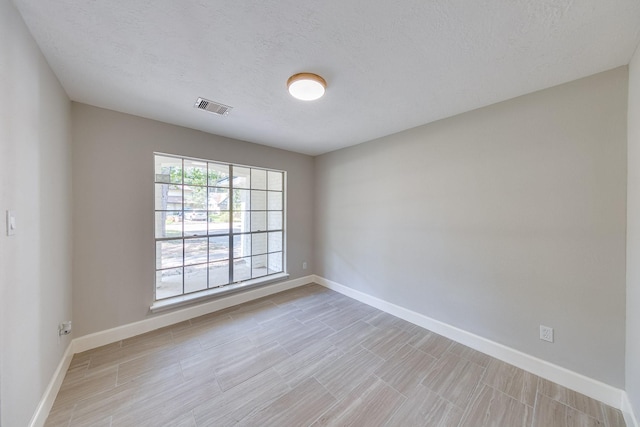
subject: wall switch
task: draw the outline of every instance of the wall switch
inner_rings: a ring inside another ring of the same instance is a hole
[[[16,220],[14,211],[10,210],[6,210],[6,232],[7,236],[10,236],[15,235],[16,225]]]
[[[541,325],[540,326],[540,339],[546,341],[550,342],[554,342],[554,335],[553,328],[547,326]]]
[[[304,271],[305,270],[307,269],[307,263],[306,261],[302,263],[302,267]]]

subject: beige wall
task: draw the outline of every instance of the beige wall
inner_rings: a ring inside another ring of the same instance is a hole
[[[636,415],[640,417],[640,54],[638,50],[632,59],[629,68],[628,130],[628,163],[627,202],[628,206],[627,215],[627,286],[626,303],[627,307],[626,340],[626,389]]]
[[[9,0],[0,0],[0,281],[0,414],[0,424],[7,427],[27,426],[72,337],[58,338],[57,327],[60,321],[71,320],[71,173],[70,102],[32,39],[21,18]],[[8,208],[16,211],[18,229],[15,236],[7,237],[5,231],[5,212]]]
[[[627,67],[621,68],[548,89],[316,158],[315,272],[321,276],[620,388],[624,386],[625,294],[626,145]],[[540,323],[555,328],[556,342],[552,344],[538,340]]]
[[[76,331],[80,336],[141,320],[149,316],[148,310],[153,298],[154,268],[153,155],[154,151],[284,170],[288,172],[287,219],[287,263],[291,279],[301,277],[312,273],[313,173],[313,158],[308,156],[217,136],[120,113],[75,103],[72,108],[73,128],[74,239],[73,300]],[[303,261],[309,262],[308,270],[302,270]],[[224,120],[212,115],[211,120]]]

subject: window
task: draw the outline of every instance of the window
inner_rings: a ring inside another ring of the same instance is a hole
[[[285,172],[161,154],[155,154],[155,226],[156,264],[155,299],[160,300],[183,295],[196,293],[261,278],[284,272],[284,238]]]

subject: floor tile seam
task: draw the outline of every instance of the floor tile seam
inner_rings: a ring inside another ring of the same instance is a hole
[[[462,407],[456,404],[444,396],[436,390],[432,388],[426,384],[422,383],[419,383],[422,385],[441,399],[447,403],[458,409],[460,409],[464,412],[467,406],[463,407]]]
[[[523,397],[524,395],[524,383],[520,388],[518,395],[519,393],[519,396],[514,396],[499,388],[492,384],[486,382],[485,383],[484,378],[480,380],[480,382],[488,387],[490,387],[495,390],[499,391],[501,393],[522,404],[531,408],[533,408],[534,407],[530,405],[526,402],[525,402]],[[536,394],[538,391],[538,389],[536,385]]]
[[[411,395],[401,391],[393,385],[374,372],[370,374],[375,377],[381,381],[386,385],[395,391],[408,400],[412,397]],[[417,384],[413,389],[414,392],[417,387],[417,386],[421,384],[421,381],[417,383]]]
[[[483,385],[490,388],[496,392],[497,392],[516,402],[533,410],[534,406],[530,405],[516,397],[512,396],[497,388],[491,385],[484,383],[481,384]]]
[[[419,378],[414,389],[420,385],[423,385],[423,382],[432,370],[434,366],[431,366],[431,367],[422,373]],[[389,385],[407,397],[411,397],[401,392],[394,387],[383,379],[382,377],[375,373],[385,364],[383,363],[382,365],[378,367],[374,372],[373,370],[373,374],[377,376],[384,381]],[[435,364],[435,361],[432,361],[431,364]],[[398,366],[397,364],[396,367]]]
[[[340,331],[338,330],[337,330],[332,327],[325,322],[323,321],[318,317],[317,319],[316,317],[316,319],[330,329],[334,331],[334,333],[336,333]]]
[[[343,399],[352,391],[365,381],[366,379],[361,381],[356,384],[357,385],[342,397],[337,396],[329,390],[321,380],[317,376],[317,374],[313,374],[315,375],[312,375],[308,378],[307,379],[300,382],[301,383],[311,378],[312,378],[321,385],[326,392],[334,399],[338,402],[339,402]]]
[[[535,427],[536,425],[536,410],[538,403],[538,396],[543,394],[539,394],[537,391],[536,394],[534,398],[534,402],[532,416],[531,423],[530,427]]]
[[[399,393],[400,397],[404,399],[401,403],[395,405],[395,406],[390,414],[388,414],[387,419],[383,425],[384,426],[386,426],[390,420],[392,420],[394,416],[400,409],[409,399],[409,398],[405,396],[401,393]]]
[[[78,405],[87,400],[93,398],[97,398],[101,395],[114,390],[117,386],[116,386],[101,390],[97,393],[93,393],[88,395],[83,395],[68,402],[69,404],[73,403],[72,415],[70,415],[70,421],[72,416],[76,412]],[[63,399],[62,404],[66,406]],[[57,401],[57,396],[56,399]]]
[[[342,402],[342,399],[339,399],[334,396],[331,392],[326,389],[326,387],[316,379],[316,380],[334,400],[332,404],[328,406],[326,410],[324,411],[319,415],[312,421],[307,424],[306,423],[306,427],[311,427],[334,408]]]
[[[66,427],[69,427],[71,424],[73,417],[73,415],[76,409],[77,405],[77,403],[75,403],[74,402],[73,407],[69,415],[69,417],[66,424]],[[47,418],[48,421],[48,419],[51,414],[51,412]],[[46,425],[46,421],[45,419],[45,423]]]
[[[604,403],[594,399],[584,396],[588,399],[594,400],[597,405],[598,405],[600,414],[604,418],[601,419],[594,417],[584,411],[573,406],[569,402],[565,402],[547,394],[540,390],[540,387],[538,386],[536,393],[539,393],[550,399],[563,405],[586,415],[590,417],[598,420],[604,423],[606,422],[604,416],[603,411]],[[574,390],[566,389],[572,392],[576,393],[578,392],[572,391]]]
[[[70,388],[74,388],[83,384],[90,383],[95,380],[95,377],[91,378],[84,377],[69,384],[62,388],[58,391],[58,395],[65,392]],[[112,365],[108,367],[96,372],[91,374],[97,376],[103,374],[115,368],[115,376],[117,379],[117,373],[118,365]],[[114,381],[115,383],[115,378]]]
[[[225,413],[218,416],[217,419],[228,416],[232,416],[236,422],[239,422],[243,419],[248,417],[261,410],[285,394],[291,391],[293,388],[286,383],[282,383],[287,386],[281,393],[275,394],[272,398],[261,404],[253,407],[247,414],[239,419],[231,414],[244,406],[250,404],[248,402],[230,411]],[[273,386],[254,398],[254,400],[263,395],[269,392],[273,391]],[[225,392],[220,392],[223,394],[227,392],[232,389],[230,389]],[[192,411],[196,409],[193,407]],[[234,386],[234,388],[239,386],[240,384],[238,386]],[[195,413],[194,416],[195,419]]]
[[[119,356],[112,360],[106,363],[92,367],[91,364],[88,368],[88,371],[94,371],[90,374],[95,374],[113,367],[114,365],[118,365],[136,360],[136,359],[147,356],[153,353],[159,349],[147,349],[137,354],[129,355],[125,355]]]
[[[457,357],[461,360],[477,367],[478,367],[483,370],[483,374],[482,374],[481,378],[484,377],[485,374],[488,369],[488,367],[484,367],[481,365],[467,358],[457,355],[454,354],[456,353],[452,353],[445,351],[446,352],[442,354],[448,353],[453,355]]]
[[[166,331],[161,334],[155,335],[150,335],[147,337],[143,336],[155,332],[153,331],[141,334],[125,339],[121,341],[121,348],[124,350],[132,347],[139,346],[146,348],[147,345],[151,344],[154,349],[154,341],[162,341],[168,337],[171,342],[172,338],[171,331]],[[128,342],[126,346],[124,342]]]
[[[389,424],[393,419],[395,416],[401,409],[409,400],[409,398],[401,394],[401,396],[405,397],[405,400],[400,404],[395,406],[395,407],[392,412],[387,418],[386,422],[381,426],[384,427],[397,427],[392,424]]]
[[[618,427],[612,425],[607,414],[607,405],[601,402],[600,403],[600,410],[604,426],[605,427]],[[615,408],[611,407],[616,411],[620,411],[620,415],[622,416],[620,409]]]
[[[494,389],[510,397],[527,406],[532,406],[526,403],[523,398],[524,394],[524,389],[525,385],[523,380],[523,384],[519,388],[519,393],[518,391],[519,396],[514,396],[499,388],[495,384],[485,381],[486,377],[486,370],[480,381],[481,383]],[[511,384],[511,382],[507,382],[506,384]],[[537,392],[537,384],[536,386],[536,394]]]
[[[475,403],[480,397],[479,386],[483,383],[479,380],[475,385],[473,391],[469,394],[473,399],[469,399],[465,407],[463,408],[459,406],[452,402],[450,403],[455,407],[461,409],[463,413],[460,420],[459,425],[464,425],[464,421],[468,418],[469,414]]]
[[[537,391],[537,395],[539,393],[539,394],[544,396],[557,403],[565,407],[565,418],[567,413],[566,409],[570,409],[575,411],[588,417],[589,418],[599,421],[604,425],[606,424],[606,419],[599,419],[595,417],[594,417],[587,413],[566,403],[552,397],[542,392]],[[597,402],[601,407],[602,403],[601,402]],[[536,403],[537,401],[537,396],[536,397]]]
[[[288,383],[283,383],[286,387],[281,392],[274,395],[269,395],[270,398],[258,405],[253,407],[245,416],[239,419],[236,419],[236,422],[240,422],[242,420],[251,416],[267,407],[283,396],[292,391],[295,387],[291,387]],[[260,394],[257,398],[267,393],[272,393],[274,388],[272,387]]]
[[[408,346],[413,350],[423,354],[423,355],[432,359],[433,359],[432,362],[433,363],[437,362],[438,358],[436,358],[436,357],[421,349],[415,347],[409,343],[406,343],[402,345],[398,351],[406,346]]]

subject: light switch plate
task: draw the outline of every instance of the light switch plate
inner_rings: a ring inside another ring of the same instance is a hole
[[[15,215],[14,211],[10,210],[6,210],[6,232],[7,236],[10,236],[15,235],[16,227],[16,222]]]

